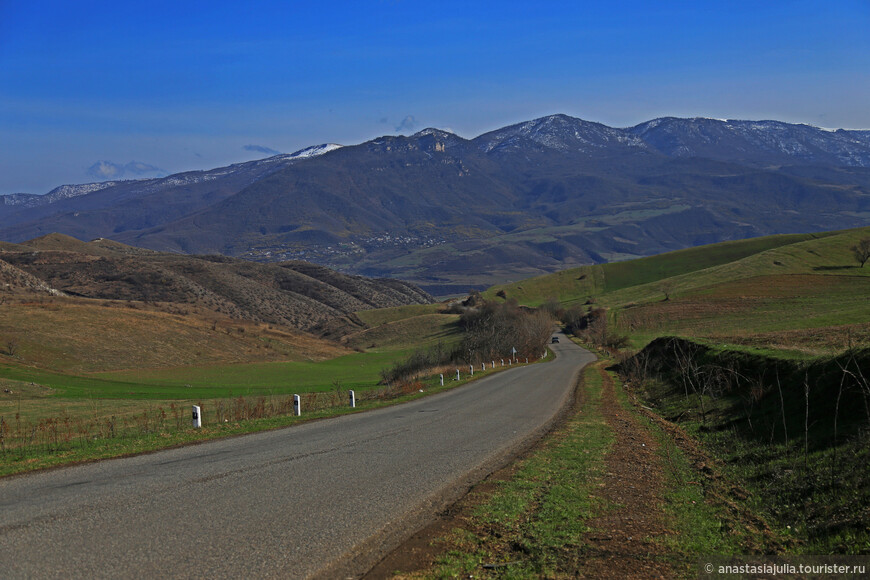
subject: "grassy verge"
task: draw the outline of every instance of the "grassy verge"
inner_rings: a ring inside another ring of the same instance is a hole
[[[518,464],[515,474],[510,480],[501,482],[496,490],[463,524],[444,539],[444,552],[433,569],[424,573],[428,577],[444,578],[469,577],[541,578],[568,574],[575,570],[583,553],[583,536],[588,530],[587,522],[595,513],[606,508],[593,496],[603,468],[603,459],[613,439],[600,412],[601,382],[597,372],[588,367],[584,375],[583,411],[575,415],[548,439],[541,450]]]
[[[660,415],[679,422],[680,428],[699,441],[723,477],[737,483],[742,492],[734,500],[771,524],[772,534],[782,538],[782,550],[804,554],[870,554],[869,512],[864,508],[870,501],[870,449],[867,445],[867,417],[861,391],[847,373],[866,364],[867,353],[808,362],[719,349],[694,354],[698,371],[708,375],[725,367],[737,378],[700,394],[685,386],[675,371],[658,375],[643,382],[642,393]],[[693,370],[683,376],[693,378]]]
[[[483,486],[469,494],[469,503],[475,507],[462,511],[448,535],[435,541],[440,552],[431,568],[414,573],[410,577],[441,578],[471,577],[480,578],[561,578],[601,572],[608,560],[595,545],[595,520],[621,507],[602,498],[608,459],[615,442],[615,434],[602,412],[602,378],[598,367],[612,362],[605,359],[584,369],[580,410],[548,437],[534,454],[517,463],[509,479],[496,483],[494,490]],[[715,462],[707,457],[695,440],[652,413],[639,412],[639,401],[625,392],[618,378],[611,372],[620,409],[618,417],[632,416],[659,443],[655,461],[663,474],[660,515],[670,533],[655,537],[679,577],[695,577],[697,562],[701,556],[780,552],[789,539],[768,528],[765,520],[739,502],[747,495]],[[593,561],[600,567],[593,570]]]
[[[617,397],[625,410],[635,415],[646,427],[658,443],[658,457],[664,473],[663,506],[665,520],[674,533],[658,540],[670,552],[675,574],[688,578],[696,577],[699,558],[714,555],[722,555],[776,553],[783,551],[789,539],[772,531],[764,518],[759,515],[762,511],[758,505],[746,506],[741,504],[748,498],[747,492],[735,483],[736,479],[724,473],[721,465],[707,455],[694,438],[651,413],[638,412],[639,401],[632,403],[621,385],[617,391]]]

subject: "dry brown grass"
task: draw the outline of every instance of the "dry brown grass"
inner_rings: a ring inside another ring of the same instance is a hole
[[[347,349],[289,328],[220,318],[207,311],[157,304],[145,305],[135,302],[87,300],[55,297],[36,300],[8,302],[2,306],[3,315],[0,319],[0,340],[14,339],[18,345],[13,357],[1,347],[0,361],[20,363],[75,373],[126,369],[171,367],[213,363],[239,363],[284,360],[323,360],[349,353]]]

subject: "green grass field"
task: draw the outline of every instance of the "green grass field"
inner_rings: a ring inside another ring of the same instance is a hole
[[[677,335],[704,339],[711,342],[780,352],[788,356],[812,356],[829,354],[870,341],[870,267],[859,268],[850,249],[859,239],[870,236],[870,227],[848,231],[774,236],[698,247],[631,261],[582,267],[489,289],[484,295],[493,300],[498,292],[534,307],[556,298],[564,308],[588,305],[606,307],[613,330],[627,335],[638,349],[657,336]]]
[[[407,356],[408,351],[401,350],[371,353],[356,353],[321,362],[284,362],[225,365],[95,373],[93,378],[112,381],[100,387],[101,396],[115,398],[191,398],[191,393],[207,398],[274,393],[317,392],[332,389],[337,382],[347,388],[360,388],[373,387],[380,379],[379,373],[382,368]],[[94,391],[80,385],[74,388],[67,387],[62,394],[68,397],[91,396]]]
[[[381,384],[381,371],[406,358],[412,350],[457,340],[456,315],[440,314],[441,304],[392,308],[358,313],[370,328],[348,337],[343,346],[289,329],[240,321],[222,320],[196,313],[165,312],[160,305],[59,298],[17,300],[3,305],[5,315],[0,323],[0,337],[7,341],[0,345],[0,441],[3,461],[12,461],[0,473],[10,473],[60,463],[154,449],[201,437],[184,429],[191,404],[202,404],[204,416],[217,414],[246,421],[232,428],[201,434],[204,438],[283,425],[276,417],[291,414],[290,394],[302,394],[310,412],[340,413],[351,388],[361,401],[380,402],[388,389]],[[84,434],[106,443],[76,446]],[[155,430],[166,437],[154,437]]]
[[[816,238],[808,234],[774,236],[730,242],[686,249],[656,256],[621,262],[614,262],[592,266],[584,266],[505,285],[495,286],[483,294],[487,297],[494,297],[497,292],[501,291],[527,305],[536,306],[554,298],[565,304],[571,304],[591,297],[614,292],[626,288],[639,286],[737,261],[767,250]],[[814,236],[824,236],[830,234],[817,234]]]

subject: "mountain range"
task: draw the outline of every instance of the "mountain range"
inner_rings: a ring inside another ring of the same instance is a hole
[[[0,196],[0,238],[14,243],[58,231],[84,240],[101,237],[165,252],[227,255],[265,262],[302,259],[360,275],[397,277],[414,282],[433,294],[447,294],[572,266],[637,257],[707,243],[779,233],[819,231],[866,225],[870,216],[870,131],[836,130],[772,121],[660,118],[629,128],[616,128],[563,115],[554,115],[488,132],[471,140],[434,128],[408,136],[386,136],[353,146],[326,145],[219,169],[182,173],[163,178],[61,187],[44,196]]]

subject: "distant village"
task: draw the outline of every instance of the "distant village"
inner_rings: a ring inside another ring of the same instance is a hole
[[[417,249],[431,247],[443,244],[448,240],[429,237],[420,237],[405,235],[393,235],[385,233],[380,235],[334,244],[305,244],[301,243],[262,245],[252,248],[243,254],[244,259],[260,262],[277,262],[291,260],[303,260],[315,262],[332,262],[339,259],[367,253],[374,250],[395,249]]]

